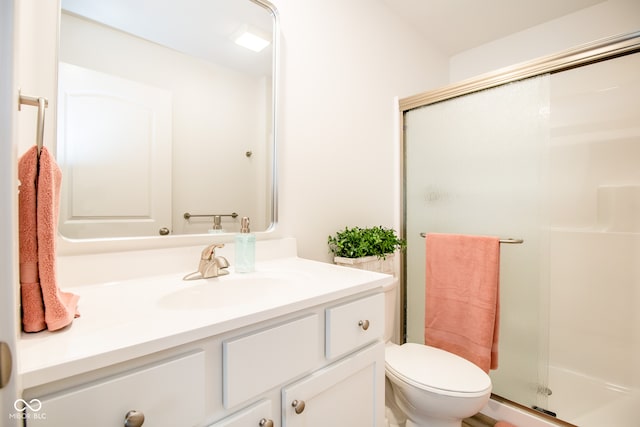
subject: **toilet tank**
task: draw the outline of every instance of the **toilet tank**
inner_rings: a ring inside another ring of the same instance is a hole
[[[398,304],[398,298],[399,280],[395,279],[391,284],[383,287],[385,303],[385,324],[384,341],[387,342],[393,338],[397,321],[396,317],[398,312],[397,306]]]

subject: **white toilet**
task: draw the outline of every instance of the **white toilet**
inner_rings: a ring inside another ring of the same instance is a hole
[[[478,413],[488,402],[492,388],[490,377],[480,368],[468,360],[440,349],[420,344],[408,343],[397,345],[390,341],[394,329],[398,281],[384,289],[386,314],[385,337],[386,344],[385,359],[387,384],[386,393],[388,426],[401,425],[406,422],[406,427],[460,427],[463,419]]]

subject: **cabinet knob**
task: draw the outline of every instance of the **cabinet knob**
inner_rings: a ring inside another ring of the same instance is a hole
[[[145,419],[144,415],[141,411],[131,410],[125,415],[125,420],[124,427],[141,427],[143,424]]]
[[[305,402],[301,400],[300,401],[296,400],[295,399],[292,403],[292,407],[293,407],[296,413],[296,414],[300,414],[304,411],[305,407]]]
[[[274,424],[272,420],[264,418],[262,418],[259,422],[259,426],[264,427],[274,427]]]
[[[366,331],[369,328],[370,324],[369,320],[360,320],[358,324],[362,329]]]

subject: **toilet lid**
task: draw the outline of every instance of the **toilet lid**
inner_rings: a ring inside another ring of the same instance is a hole
[[[395,345],[387,348],[385,354],[386,367],[398,376],[415,385],[457,393],[477,393],[485,391],[491,387],[491,381],[489,376],[475,364],[459,356],[437,348],[413,343],[407,343],[400,346]]]

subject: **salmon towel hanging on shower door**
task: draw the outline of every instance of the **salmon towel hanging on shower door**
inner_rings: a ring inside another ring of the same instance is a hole
[[[474,363],[486,372],[497,368],[499,320],[499,267],[500,245],[498,237],[474,236],[430,233],[426,235],[426,265],[425,344],[445,350],[458,355]]]

